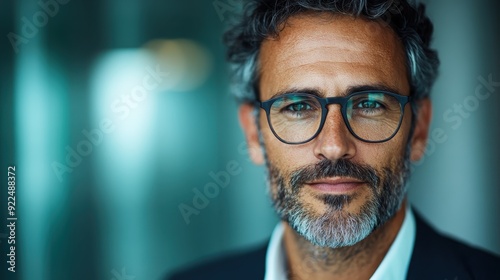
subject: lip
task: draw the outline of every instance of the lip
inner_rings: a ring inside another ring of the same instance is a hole
[[[358,180],[353,178],[345,177],[341,177],[337,178],[329,178],[312,181],[305,184],[316,190],[323,192],[340,194],[354,191],[367,182]]]

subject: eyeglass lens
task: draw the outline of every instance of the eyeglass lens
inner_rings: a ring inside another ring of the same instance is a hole
[[[402,111],[401,105],[397,98],[385,93],[370,92],[351,95],[345,105],[345,116],[348,126],[355,135],[360,138],[367,141],[382,141],[392,136],[399,127],[401,119]],[[299,143],[309,140],[319,131],[322,121],[322,106],[318,99],[311,95],[303,94],[288,94],[277,99],[273,102],[269,111],[269,122],[277,136],[283,140],[290,143]]]

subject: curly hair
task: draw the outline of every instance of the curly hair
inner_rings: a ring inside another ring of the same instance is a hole
[[[406,64],[408,71],[411,95],[417,100],[428,97],[432,86],[437,76],[439,61],[437,52],[430,48],[433,26],[430,20],[425,14],[425,8],[423,4],[414,5],[405,0],[251,0],[245,6],[243,14],[238,22],[224,34],[224,41],[228,48],[227,58],[231,66],[232,82],[232,93],[239,102],[251,102],[259,99],[258,85],[259,81],[259,52],[262,41],[269,37],[277,37],[284,23],[291,17],[302,13],[311,12],[341,14],[365,18],[386,23],[394,30],[404,46],[406,55]]]

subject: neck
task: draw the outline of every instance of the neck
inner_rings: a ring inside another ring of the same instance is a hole
[[[320,247],[311,243],[296,232],[287,224],[285,227],[284,242],[288,258],[288,263],[289,279],[303,280],[310,279],[369,279],[379,266],[397,235],[402,225],[405,216],[406,206],[406,199],[400,208],[392,218],[372,232],[369,236],[352,246],[337,248]]]

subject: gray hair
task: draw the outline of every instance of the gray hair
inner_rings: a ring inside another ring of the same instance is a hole
[[[411,4],[404,0],[278,0],[252,0],[245,5],[244,12],[239,22],[225,33],[224,40],[228,48],[227,58],[231,65],[232,83],[232,93],[239,102],[251,102],[259,99],[258,85],[259,81],[259,52],[262,41],[269,37],[277,37],[281,26],[292,16],[307,12],[324,12],[342,14],[365,18],[386,23],[395,31],[403,44],[406,54],[406,62],[409,78],[411,95],[417,100],[428,97],[432,86],[437,76],[439,61],[437,52],[430,48],[433,26],[430,20],[425,14],[425,6],[421,4]]]

